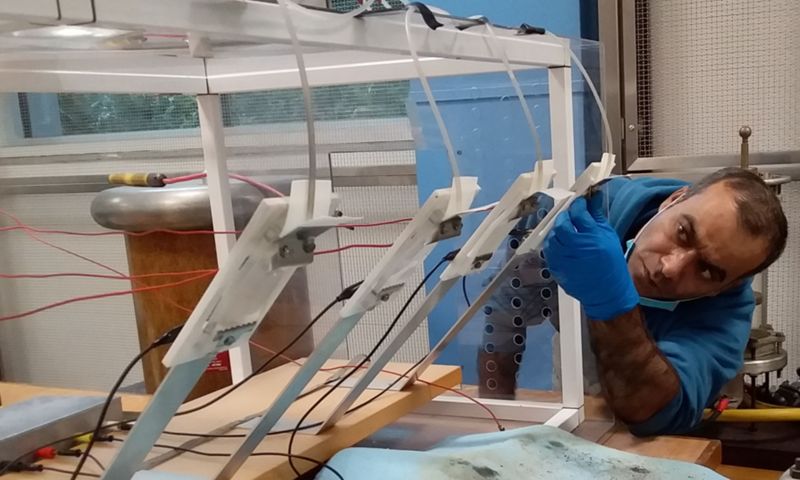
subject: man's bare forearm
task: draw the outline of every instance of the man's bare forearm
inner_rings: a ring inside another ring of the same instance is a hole
[[[599,375],[609,404],[618,418],[627,423],[640,423],[647,420],[669,403],[679,391],[680,383],[678,375],[660,351],[646,330],[641,310],[637,307],[627,313],[608,321],[589,321],[589,327],[592,345],[597,358]]]

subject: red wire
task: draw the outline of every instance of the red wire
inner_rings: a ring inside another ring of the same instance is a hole
[[[279,197],[285,196],[278,190],[271,186],[251,178],[233,173],[228,173],[229,177],[249,184]],[[203,172],[204,173],[198,173],[168,178],[163,180],[164,184],[172,184],[190,181],[205,178],[207,177],[207,173]]]
[[[111,297],[151,291],[174,287],[189,283],[210,276],[213,272],[203,274],[179,281],[165,284],[135,288],[122,291],[116,291],[99,294],[89,295],[76,297],[49,304],[32,310],[10,315],[0,316],[0,321],[13,320],[28,316],[44,311],[69,304],[78,302]]]
[[[404,223],[407,223],[413,220],[412,218],[403,218],[399,219],[379,222],[360,224],[346,224],[338,225],[337,228],[346,228],[350,229],[357,228],[365,228],[374,227]]]
[[[162,229],[154,229],[138,232],[116,231],[88,232],[82,232],[62,230],[46,229],[28,226],[18,226],[10,226],[0,227],[0,232],[17,230],[30,231],[36,233],[94,237],[105,236],[121,235],[137,237],[149,235],[157,233],[164,233],[178,235],[233,235],[241,233],[241,231],[225,231],[203,230],[184,230]]]
[[[132,280],[144,278],[195,275],[210,273],[216,273],[217,269],[203,269],[201,270],[170,272],[152,273],[148,274],[130,275],[110,275],[68,272],[62,273],[32,274],[10,274],[0,273],[0,279],[41,279],[61,277],[71,277],[94,278],[120,280]]]
[[[70,250],[51,243],[39,237],[32,232],[31,228],[14,215],[4,210],[0,209],[0,214],[7,216],[12,219],[15,223],[23,229],[28,236],[38,242],[93,264],[99,267],[121,276],[125,275],[114,268],[91,259]],[[182,306],[173,300],[160,294],[161,293],[156,291],[157,296],[171,305],[191,315],[192,310]]]
[[[471,401],[485,410],[496,424],[500,430],[504,429],[499,420],[492,410],[486,405],[475,398],[467,394],[460,390],[424,380],[420,378],[415,379],[421,383],[455,393]],[[268,353],[275,354],[276,352],[251,340],[250,344],[257,348],[262,350]],[[343,365],[334,367],[320,368],[320,371],[326,372],[338,370],[344,368],[350,367],[350,365]],[[280,357],[291,362],[299,366],[303,364],[282,353]],[[404,375],[400,373],[384,369],[381,372],[403,377]],[[366,364],[360,368],[367,368]]]
[[[314,252],[314,255],[321,255],[340,252],[355,248],[390,248],[394,244],[351,244],[345,246],[333,249],[327,250],[323,250]]]

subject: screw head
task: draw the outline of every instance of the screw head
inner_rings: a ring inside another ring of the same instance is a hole
[[[386,293],[384,293],[384,294],[380,296],[380,300],[384,302],[388,301],[390,297],[390,294]]]
[[[234,336],[228,336],[224,338],[223,343],[225,346],[229,346],[233,344],[236,340]]]
[[[316,247],[315,243],[313,239],[309,238],[310,239],[306,239],[303,243],[303,251],[306,253],[312,253],[314,252]]]
[[[280,256],[285,258],[286,257],[291,253],[291,249],[286,245],[282,245],[279,250],[279,254]]]
[[[634,131],[636,128],[637,127],[633,124],[629,124],[627,127],[628,131]]]

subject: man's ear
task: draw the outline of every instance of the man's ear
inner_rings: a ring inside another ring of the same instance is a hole
[[[672,193],[668,198],[663,201],[659,207],[659,212],[662,211],[676,202],[688,191],[689,187],[688,186],[684,186]]]

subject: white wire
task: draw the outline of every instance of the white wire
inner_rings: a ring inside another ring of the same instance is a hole
[[[567,46],[573,61],[587,83],[594,98],[600,112],[604,128],[607,152],[613,155],[613,139],[610,125],[605,108],[596,88],[588,73],[573,50]],[[552,37],[563,41],[563,40],[549,32],[545,33]]]
[[[412,15],[416,12],[416,8],[410,8],[406,11],[405,20],[405,30],[409,49],[419,78],[435,119],[444,142],[447,153],[452,175],[454,179],[460,176],[458,164],[454,149],[449,134],[434,97],[426,76],[422,68],[420,60],[412,41],[410,26],[410,20]],[[460,182],[455,182],[457,199],[461,199]]]
[[[512,69],[506,52],[502,45],[499,41],[491,24],[486,20],[484,24],[491,37],[494,49],[498,51],[500,56],[507,71],[510,80],[519,100],[532,135],[535,144],[536,160],[535,164],[542,169],[542,162],[543,158],[541,142],[532,113],[529,108],[523,92],[515,74]]]
[[[291,0],[277,0],[280,6],[282,11],[296,59],[303,93],[307,132],[308,150],[308,177],[307,218],[312,218],[314,213],[316,179],[317,173],[316,144],[316,138],[312,98],[303,55],[297,34],[287,3],[291,2]]]

